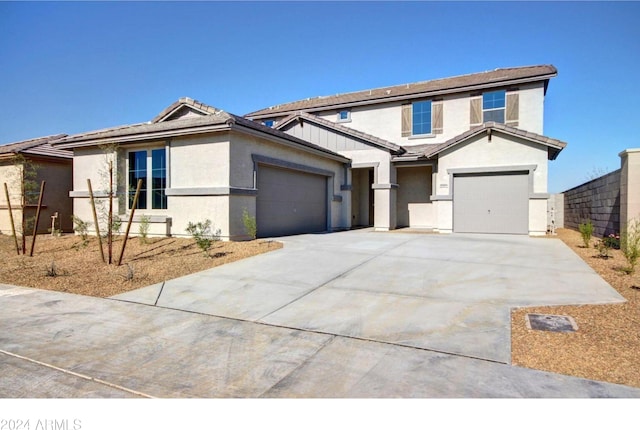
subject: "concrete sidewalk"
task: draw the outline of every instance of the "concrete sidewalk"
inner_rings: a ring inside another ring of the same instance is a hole
[[[514,307],[549,305],[621,302],[625,300],[574,253],[559,240],[502,235],[448,235],[389,233],[375,233],[368,229],[340,233],[294,236],[280,239],[286,244],[283,249],[113,297],[121,300],[334,335],[406,346],[505,363],[510,363],[510,310]]]
[[[73,397],[312,397],[362,398],[383,397],[423,398],[494,397],[560,398],[601,397],[640,397],[638,389],[520,368],[485,360],[468,358],[410,347],[211,316],[147,305],[4,285],[0,285],[0,364],[2,371],[0,382],[0,398]]]

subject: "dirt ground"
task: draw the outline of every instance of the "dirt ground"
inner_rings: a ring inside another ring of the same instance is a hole
[[[632,276],[623,273],[621,269],[628,265],[621,251],[617,250],[610,250],[611,257],[607,259],[600,258],[597,250],[593,247],[598,239],[593,239],[591,247],[585,249],[579,232],[566,229],[558,229],[558,238],[562,240],[628,301],[622,304],[524,308],[512,310],[512,361],[514,365],[542,370],[602,381],[640,387],[640,290],[632,287],[640,287],[640,266]],[[565,315],[573,317],[578,327],[578,331],[562,333],[527,329],[524,318],[527,313],[537,313],[557,315]]]
[[[106,264],[102,262],[96,237],[89,238],[89,242],[85,247],[80,236],[68,235],[57,237],[46,235],[37,236],[33,258],[28,256],[31,237],[27,242],[27,255],[17,255],[13,237],[0,234],[0,283],[100,297],[105,297],[161,282],[269,251],[281,248],[282,244],[277,242],[256,240],[247,242],[215,242],[206,255],[191,238],[149,238],[145,244],[137,237],[128,240],[121,266]],[[117,262],[122,246],[122,237],[113,242],[113,261]],[[105,256],[108,260],[106,241],[103,245]]]

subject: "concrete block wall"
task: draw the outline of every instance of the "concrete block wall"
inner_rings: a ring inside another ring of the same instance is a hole
[[[620,233],[620,203],[621,169],[612,172],[573,188],[564,192],[564,227],[577,230],[580,224],[590,219],[594,225],[594,236],[602,237],[611,233]]]

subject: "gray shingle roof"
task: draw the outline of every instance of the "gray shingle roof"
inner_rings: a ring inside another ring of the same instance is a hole
[[[125,143],[204,133],[222,130],[237,130],[241,131],[252,130],[281,139],[284,139],[294,144],[327,154],[344,162],[349,162],[347,158],[327,149],[289,135],[281,131],[207,105],[201,104],[208,107],[209,113],[199,117],[180,118],[174,120],[159,122],[151,122],[120,126],[63,137],[52,143],[59,148],[73,148],[85,146],[93,146],[105,143]],[[180,100],[172,104],[173,108],[167,112],[175,111],[182,102]]]
[[[58,158],[72,158],[72,153],[69,151],[52,147],[50,143],[51,142],[64,137],[68,135],[64,134],[58,134],[49,136],[41,137],[23,141],[0,145],[0,154],[27,154],[44,156]]]
[[[362,140],[379,147],[387,149],[396,154],[401,154],[405,152],[404,148],[401,146],[380,138],[340,124],[319,117],[305,112],[297,112],[297,113],[290,115],[279,123],[276,128],[280,129],[295,120],[302,119],[334,130],[340,133],[345,134],[357,139]]]
[[[548,153],[550,161],[555,159],[560,151],[566,147],[567,143],[562,141],[535,133],[508,126],[504,124],[492,122],[488,122],[473,128],[440,144],[424,145],[418,145],[410,147],[405,147],[407,150],[407,156],[414,156],[418,155],[427,158],[434,158],[443,151],[460,143],[465,141],[470,138],[485,132],[496,130],[515,137],[520,137],[533,142],[547,146],[549,149]]]
[[[557,75],[557,69],[551,65],[536,65],[521,67],[496,69],[489,71],[452,77],[373,89],[336,95],[315,97],[274,106],[249,113],[244,117],[253,118],[264,118],[287,115],[296,111],[312,111],[357,105],[377,103],[401,99],[408,99],[487,88],[536,81],[547,80]]]

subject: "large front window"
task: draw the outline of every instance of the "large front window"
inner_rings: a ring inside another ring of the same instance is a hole
[[[502,90],[498,91],[484,93],[482,101],[483,105],[483,122],[488,122],[505,123],[505,111],[506,91]]]
[[[165,193],[166,187],[166,155],[164,147],[159,149],[154,149],[129,152],[128,181],[128,209],[132,208],[138,180],[142,179],[142,183],[136,209],[167,209],[167,198]]]

